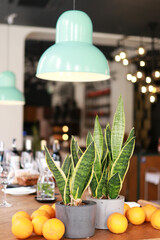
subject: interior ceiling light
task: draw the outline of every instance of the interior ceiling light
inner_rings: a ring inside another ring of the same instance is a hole
[[[146,51],[143,46],[140,46],[138,49],[138,54],[140,55],[144,55]]]
[[[130,81],[132,80],[132,74],[128,73],[127,76],[127,80]]]
[[[107,60],[102,52],[96,47],[92,43],[92,36],[93,28],[91,20],[87,14],[81,11],[75,10],[71,10],[63,13],[59,18],[56,25],[56,39],[55,44],[46,50],[41,57],[38,63],[36,76],[39,78],[48,80],[70,82],[90,82],[97,81],[106,80],[110,78],[109,66]]]
[[[140,62],[140,66],[143,67],[145,66],[145,61],[141,60]]]
[[[138,82],[137,81],[137,80],[136,76],[132,76],[132,81],[131,79],[132,83]]]
[[[125,51],[121,51],[119,55],[120,55],[121,59],[125,59],[126,57],[126,52]]]
[[[116,62],[120,62],[121,58],[118,54],[117,56],[116,54],[115,59]]]
[[[127,66],[129,63],[128,59],[123,59],[123,65]]]
[[[24,105],[24,103],[25,103],[23,94],[16,88],[16,81],[15,74],[13,72],[9,71],[5,71],[1,73],[0,74],[0,105]]]
[[[141,71],[138,71],[137,74],[137,78],[140,78],[138,79],[142,78],[143,75]]]
[[[154,95],[151,95],[150,98],[150,102],[153,103],[154,103],[156,99]]]
[[[151,77],[147,76],[146,79],[146,83],[149,83],[147,84],[151,83]]]
[[[146,93],[147,89],[144,85],[143,87],[142,85],[141,90],[142,93]]]

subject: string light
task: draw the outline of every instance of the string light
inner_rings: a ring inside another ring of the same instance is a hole
[[[144,86],[141,87],[141,92],[144,93],[148,92],[147,91],[147,88]]]
[[[132,80],[132,74],[128,73],[127,76],[127,80],[130,81]]]
[[[117,56],[116,54],[115,59],[116,62],[120,62],[121,58],[118,54]]]
[[[120,57],[122,60],[126,58],[126,52],[125,51],[121,51],[120,53]]]
[[[128,59],[123,59],[123,65],[127,66],[129,63]]]
[[[151,78],[147,76],[146,79],[146,83],[149,83],[147,84],[151,83]]]
[[[148,90],[149,92],[153,92],[154,87],[151,85],[149,85]]]
[[[132,76],[132,81],[131,79],[132,83],[138,82],[137,81],[137,80],[136,76]]]
[[[141,71],[138,71],[137,74],[137,78],[142,78],[143,75]]]
[[[140,66],[143,67],[145,66],[145,61],[141,60],[140,62]]]
[[[138,54],[140,55],[144,55],[145,54],[145,50],[143,46],[140,46],[138,49]]]
[[[154,103],[156,99],[154,95],[151,95],[150,98],[150,102],[153,103]]]

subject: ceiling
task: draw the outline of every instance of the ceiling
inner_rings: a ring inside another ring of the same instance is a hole
[[[155,32],[155,36],[159,38],[160,36],[160,0],[98,0],[75,0],[75,9],[84,11],[89,15],[93,23],[93,29],[95,32],[112,33],[127,35],[140,36],[150,36],[151,34],[150,28],[147,26],[151,22],[155,22],[158,24]],[[26,25],[33,26],[48,27],[55,28],[57,19],[64,11],[73,9],[74,0],[0,0],[0,23],[7,23],[6,17],[12,13],[17,13],[14,23],[16,25]]]

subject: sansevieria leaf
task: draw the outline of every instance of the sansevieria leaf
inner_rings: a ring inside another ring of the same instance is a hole
[[[96,197],[96,191],[98,184],[98,180],[93,170],[93,175],[90,185],[90,187],[92,194],[93,197]]]
[[[115,115],[114,116],[112,128],[111,135],[111,140],[112,158],[114,162],[117,158],[121,150],[123,142],[124,137],[125,125],[125,120],[124,109],[122,99],[122,98],[120,95],[118,102],[118,104]]]
[[[44,145],[45,149],[45,156],[47,164],[54,177],[55,177],[56,183],[58,187],[62,197],[62,198],[64,202],[64,189],[67,182],[67,181],[66,177],[64,173],[61,169],[61,168],[57,166],[55,162],[52,158],[47,148]]]
[[[71,194],[74,200],[81,198],[82,195],[84,191],[89,184],[91,180],[92,171],[93,167],[93,164],[95,156],[94,146],[94,142],[92,142],[88,147],[79,160],[74,170],[74,172],[71,181],[71,186],[70,184],[71,190]]]
[[[132,138],[131,138],[129,142],[126,143],[122,149],[120,154],[117,159],[114,163],[112,167],[111,174],[112,175],[113,175],[118,172],[122,182],[124,178],[127,170],[128,170],[130,160],[129,162],[129,160],[132,155],[134,149],[135,141],[135,137],[134,137]]]
[[[109,123],[108,123],[104,132],[104,135],[106,146],[111,156],[111,129]]]
[[[70,199],[71,201],[70,196],[70,185],[71,171],[71,165],[70,168],[68,170],[68,174],[67,179],[64,190],[64,204],[66,204],[70,203]]]
[[[106,177],[107,173],[106,172],[107,166],[107,162],[105,162],[104,168],[102,173],[101,178],[97,186],[96,192],[96,196],[97,198],[101,198],[103,195],[102,191],[105,183],[106,183]]]
[[[61,168],[67,178],[68,174],[68,173],[70,169],[72,163],[71,162],[71,156],[67,155],[63,162],[62,167]]]
[[[112,176],[109,180],[108,185],[108,192],[109,198],[114,199],[116,199],[118,197],[120,189],[121,189],[121,182],[120,177],[118,173],[116,173],[116,174]]]
[[[86,146],[88,147],[91,143],[93,140],[93,138],[91,132],[88,132],[86,140]]]
[[[77,146],[77,142],[76,142],[74,137],[72,135],[71,144],[71,155],[73,159],[74,164],[74,168],[75,167],[78,161]]]
[[[134,136],[135,130],[136,129],[132,128],[126,141],[125,143],[126,145],[128,141],[129,142],[131,138],[135,137]]]
[[[94,127],[94,139],[98,152],[100,158],[100,162],[101,161],[103,153],[103,134],[101,126],[99,122],[98,116],[96,116]]]

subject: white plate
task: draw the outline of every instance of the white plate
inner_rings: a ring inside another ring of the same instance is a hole
[[[36,189],[28,187],[19,187],[15,188],[10,188],[6,189],[6,194],[8,194],[18,196],[28,195],[36,192]]]

